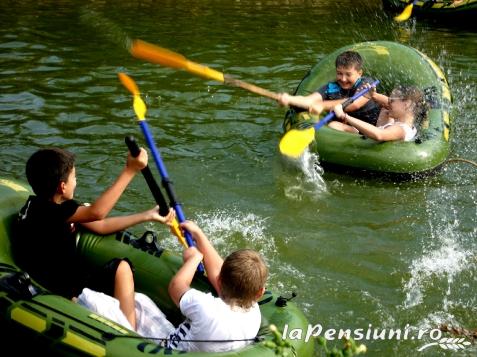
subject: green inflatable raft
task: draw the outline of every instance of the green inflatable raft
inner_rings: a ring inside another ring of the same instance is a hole
[[[30,193],[29,189],[21,183],[6,179],[0,179],[0,329],[2,333],[2,349],[10,351],[10,355],[39,355],[45,353],[49,356],[126,356],[177,355],[185,352],[161,348],[152,340],[139,336],[134,332],[89,311],[76,303],[47,291],[33,281],[15,265],[10,246],[10,228],[12,221]],[[151,297],[172,322],[180,322],[182,318],[179,310],[174,306],[167,293],[168,282],[181,265],[182,258],[168,251],[159,249],[153,241],[136,239],[126,232],[104,237],[85,232],[79,234],[77,248],[84,268],[100,266],[113,257],[127,257],[135,264],[136,289]],[[262,327],[259,333],[260,340],[240,350],[224,353],[214,353],[213,356],[245,356],[249,357],[274,356],[276,349],[271,342],[273,335],[268,327],[273,324],[281,331],[299,328],[305,330],[308,325],[306,318],[296,305],[287,299],[267,291],[259,303],[262,315]],[[314,349],[314,342],[295,339],[287,341],[291,344],[291,349],[299,356],[312,356]],[[197,276],[194,280],[194,287],[207,292],[211,289],[206,279],[202,276]],[[192,356],[208,355],[204,353],[185,353]],[[147,336],[160,338],[166,336]]]
[[[413,6],[412,13],[418,16],[423,16],[444,19],[448,18],[451,19],[474,19],[477,14],[477,0],[463,0],[459,1],[441,0],[426,0],[424,1],[419,1]],[[407,0],[383,0],[384,6],[392,11],[399,13],[411,2]]]
[[[295,91],[295,95],[308,95],[335,78],[335,60],[337,55],[347,50],[358,51],[364,60],[364,75],[380,80],[377,91],[388,95],[395,85],[414,85],[425,91],[430,109],[422,122],[415,140],[410,142],[378,142],[360,135],[337,131],[326,126],[316,131],[314,141],[309,147],[318,153],[321,163],[340,168],[351,168],[356,170],[395,174],[412,175],[427,173],[439,167],[447,158],[450,148],[449,141],[451,133],[451,124],[449,112],[451,101],[451,94],[444,74],[432,60],[416,49],[393,42],[379,41],[358,43],[340,48],[324,58],[308,72]],[[292,109],[287,112],[283,125],[284,132],[294,128],[299,128],[308,123],[315,123],[320,118]]]

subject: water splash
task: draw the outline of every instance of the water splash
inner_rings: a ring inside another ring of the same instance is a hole
[[[253,213],[241,212],[234,208],[229,209],[220,209],[210,212],[198,214],[196,217],[187,217],[196,222],[211,241],[216,249],[225,256],[231,251],[241,248],[248,247],[259,251],[265,256],[271,256],[276,254],[276,249],[275,240],[264,233],[268,227],[267,218],[261,217]],[[161,241],[161,245],[168,249],[181,252],[182,248],[175,239],[169,239]],[[149,229],[155,229],[150,225],[145,226]]]
[[[406,298],[404,302],[404,307],[407,308],[413,307],[422,303],[424,298],[424,291],[427,286],[432,286],[435,279],[445,280],[447,284],[446,296],[450,296],[455,277],[469,268],[469,264],[474,255],[471,250],[465,249],[457,240],[456,234],[457,222],[448,226],[437,238],[441,244],[438,248],[426,252],[419,258],[412,261],[410,265],[410,278],[404,285],[404,291],[406,294]]]
[[[238,234],[244,238],[253,242],[259,242],[265,239],[266,219],[258,216],[253,213],[247,213],[241,212],[235,209],[220,209],[209,213],[197,215],[197,223],[202,226],[205,233],[213,236],[220,242],[227,241],[227,239],[234,235]]]
[[[299,169],[300,173],[294,178],[294,182],[285,187],[285,194],[288,198],[299,201],[303,200],[303,197],[310,197],[317,198],[322,197],[323,193],[328,193],[326,184],[322,176],[324,172],[323,168],[320,166],[318,154],[312,153],[307,149],[299,159],[300,160],[293,160],[293,164]]]

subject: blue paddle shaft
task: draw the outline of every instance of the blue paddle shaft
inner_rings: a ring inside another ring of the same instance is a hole
[[[156,146],[146,121],[142,119],[139,123],[144,136],[149,147],[152,153],[153,157],[162,179],[163,185],[169,197],[170,201],[170,205],[175,209],[177,216],[179,222],[181,223],[187,220],[184,214],[180,203],[177,202],[176,198],[169,179],[167,171],[160,154]],[[185,229],[185,238],[188,246],[191,247],[195,246],[194,242],[190,233]],[[204,268],[201,262],[197,268],[199,272],[204,273]]]
[[[351,104],[357,99],[365,94],[372,88],[376,86],[381,81],[377,80],[373,82],[369,88],[366,88],[361,91],[357,93],[353,96],[344,101],[342,104],[343,109],[344,109]],[[319,129],[326,124],[332,119],[335,117],[335,113],[332,111],[328,114],[321,120],[314,125],[315,130]]]

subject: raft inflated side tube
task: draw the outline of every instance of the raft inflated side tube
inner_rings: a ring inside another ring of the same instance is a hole
[[[423,16],[442,19],[442,20],[449,19],[458,19],[459,21],[466,20],[474,20],[477,13],[477,0],[467,0],[459,2],[455,2],[446,0],[439,0],[427,1],[422,1],[414,2],[413,13],[419,16]],[[383,0],[384,6],[394,11],[402,11],[409,4],[409,0]]]
[[[92,312],[73,302],[46,290],[34,281],[30,281],[23,271],[15,264],[10,247],[12,223],[31,192],[25,184],[12,180],[0,178],[0,331],[2,331],[2,348],[11,351],[11,355],[37,355],[42,354],[59,356],[86,355],[90,356],[141,357],[147,356],[182,355],[182,351],[164,349],[152,340],[138,335],[120,325]],[[167,250],[157,249],[156,245],[146,246],[138,246],[136,237],[127,232],[103,236],[79,230],[77,252],[81,261],[82,268],[86,271],[99,267],[114,257],[129,257],[135,268],[136,291],[146,294],[154,300],[172,322],[181,322],[183,318],[179,310],[172,302],[167,291],[168,282],[182,264],[181,257]],[[275,324],[280,331],[299,328],[305,331],[309,325],[307,319],[296,305],[290,302],[283,306],[276,306],[277,296],[268,290],[259,303],[262,319],[262,326],[259,334],[267,341],[273,338],[268,329],[269,324]],[[188,352],[188,356],[240,357],[275,357],[275,350],[259,341],[242,349],[223,353],[204,353]],[[314,341],[289,340],[298,356],[314,356]],[[214,293],[207,280],[202,274],[196,274],[192,287],[208,292]],[[153,338],[163,338],[167,336],[147,336]]]
[[[430,108],[418,131],[416,139],[410,142],[397,141],[387,142],[380,142],[358,135],[339,131],[326,127],[316,132],[315,143],[311,147],[319,154],[321,162],[339,167],[353,168],[358,170],[397,174],[415,174],[428,173],[442,165],[449,154],[451,133],[450,107],[452,98],[445,76],[436,64],[424,54],[413,48],[393,42],[383,41],[375,41],[354,44],[339,49],[328,55],[312,68],[296,89],[295,95],[308,95],[335,78],[335,60],[337,55],[348,50],[357,51],[363,58],[365,75],[381,80],[378,92],[387,94],[397,85],[413,85],[428,93]],[[304,112],[298,113],[289,110],[284,121],[284,131],[309,123],[313,123],[319,119]]]

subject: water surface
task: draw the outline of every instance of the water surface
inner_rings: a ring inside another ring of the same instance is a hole
[[[77,153],[78,199],[91,202],[112,181],[125,161],[124,135],[134,134],[142,140],[134,118],[130,97],[117,80],[118,71],[125,71],[135,77],[148,106],[148,120],[187,216],[199,222],[223,254],[244,246],[260,250],[266,257],[271,269],[270,288],[284,294],[298,293],[296,300],[312,324],[337,329],[378,327],[383,328],[433,328],[442,322],[469,328],[476,328],[476,172],[470,165],[450,164],[434,176],[416,181],[395,181],[314,170],[315,156],[306,157],[300,165],[281,159],[277,146],[285,110],[271,101],[241,90],[134,59],[121,47],[125,35],[150,41],[183,54],[191,59],[273,91],[293,91],[309,68],[328,53],[347,44],[368,40],[391,40],[415,47],[436,61],[446,73],[454,98],[452,156],[476,160],[477,64],[477,34],[471,25],[413,21],[396,25],[377,0],[309,1],[131,1],[2,1],[0,5],[0,176],[24,179],[24,166],[28,156],[41,146],[61,146]],[[432,341],[427,336],[421,340],[364,341],[373,356],[450,355],[436,345],[420,353],[417,348]],[[115,214],[150,208],[154,203],[141,177],[137,177],[118,204]],[[108,21],[88,24],[80,16],[92,9]],[[177,251],[181,249],[162,227],[153,227],[160,230],[165,246]],[[144,226],[133,229],[140,233]]]

